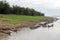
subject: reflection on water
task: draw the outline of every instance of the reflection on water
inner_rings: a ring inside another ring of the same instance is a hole
[[[57,21],[53,23],[54,25],[54,27],[48,28],[50,29],[41,27],[40,28],[33,30],[28,29],[30,28],[25,28],[20,31],[19,31],[16,33],[12,32],[11,36],[7,36],[7,38],[5,34],[5,36],[0,36],[0,40],[60,40],[60,20]]]

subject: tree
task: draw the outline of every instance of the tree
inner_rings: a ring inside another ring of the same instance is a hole
[[[16,5],[17,6],[10,7],[9,3],[5,2],[7,1],[2,2],[4,1],[0,1],[0,14],[11,14],[22,15],[35,16],[44,16],[44,13],[39,12],[33,9],[21,7]]]
[[[6,2],[0,1],[0,13],[5,14],[6,14],[10,13],[10,7],[8,3]]]

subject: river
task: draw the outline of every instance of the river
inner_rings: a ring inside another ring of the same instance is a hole
[[[54,25],[54,27],[48,28],[44,28],[42,27],[32,30],[28,28],[24,28],[21,30],[17,32],[12,32],[10,36],[6,35],[4,35],[0,34],[0,40],[60,40],[60,20],[57,21],[53,23]]]

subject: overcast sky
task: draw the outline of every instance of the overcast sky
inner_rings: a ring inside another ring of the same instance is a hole
[[[5,0],[11,4],[9,5],[18,5],[19,6],[32,8],[36,10],[46,14],[47,15],[51,15],[55,16],[56,15],[60,15],[60,0]]]

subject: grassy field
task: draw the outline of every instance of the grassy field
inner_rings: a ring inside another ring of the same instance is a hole
[[[0,13],[0,20],[1,20],[8,23],[13,24],[24,23],[22,22],[34,21],[34,22],[43,20],[47,19],[47,17],[39,16],[29,16],[17,15],[1,15]]]

